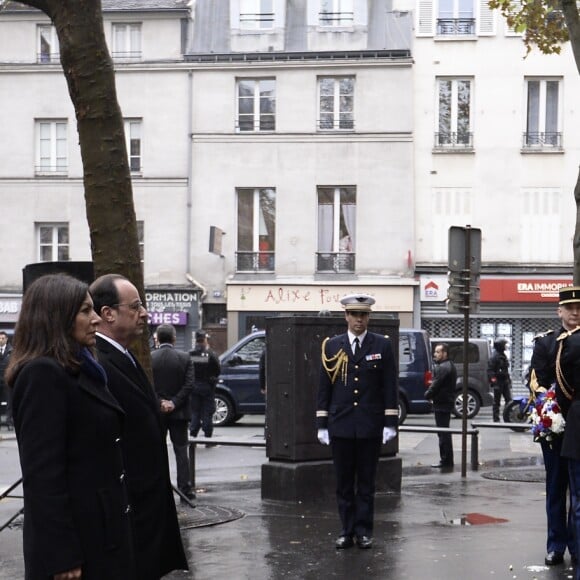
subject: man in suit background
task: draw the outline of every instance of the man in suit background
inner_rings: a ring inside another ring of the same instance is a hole
[[[157,328],[156,333],[159,346],[152,354],[152,364],[154,388],[158,396],[165,436],[169,433],[172,443],[176,461],[177,481],[177,488],[189,499],[194,499],[195,495],[191,486],[191,477],[188,456],[188,426],[190,415],[190,395],[193,387],[194,377],[194,369],[193,362],[188,353],[175,349],[176,333],[174,326],[167,324],[162,324]]]
[[[11,398],[11,392],[5,383],[4,374],[9,362],[12,348],[8,341],[8,336],[6,332],[0,330],[0,401],[5,403],[3,411],[5,415],[5,422],[10,428],[12,425]],[[2,410],[0,410],[0,415],[2,414]]]
[[[353,547],[355,536],[359,549],[372,548],[375,482],[381,444],[395,438],[398,421],[397,374],[392,344],[388,338],[367,331],[371,307],[375,302],[373,297],[362,294],[355,294],[342,298],[348,331],[323,342],[317,413],[318,440],[323,444],[331,444],[337,482],[337,500],[342,530],[335,544],[337,550]]]
[[[143,368],[128,349],[132,342],[147,330],[147,313],[136,288],[129,280],[119,274],[108,274],[100,277],[90,285],[95,311],[102,317],[97,329],[97,349],[99,361],[106,371],[108,387],[125,412],[124,443],[126,454],[127,477],[134,522],[135,552],[137,563],[137,577],[142,580],[157,580],[172,570],[188,568],[181,540],[169,474],[166,442],[161,424],[161,416],[156,394]]]

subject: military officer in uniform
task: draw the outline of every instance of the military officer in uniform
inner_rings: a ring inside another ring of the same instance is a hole
[[[397,394],[397,373],[392,344],[388,338],[367,331],[371,307],[375,302],[373,297],[362,294],[352,294],[341,299],[348,328],[346,333],[324,340],[322,347],[322,360],[318,395],[317,414],[318,439],[322,444],[331,445],[336,475],[338,509],[343,529],[335,543],[337,550],[353,547],[355,539],[360,549],[372,548],[375,480],[381,444],[395,438],[398,421]]]
[[[575,550],[572,512],[567,510],[568,482],[568,461],[566,457],[561,456],[562,437],[555,437],[551,442],[540,440],[546,474],[547,554],[545,558],[546,565],[550,566],[562,563],[566,547],[575,561]],[[558,331],[549,331],[534,337],[534,347],[531,361],[530,388],[536,392],[547,391],[556,381],[556,360],[558,345],[557,338],[580,324],[580,296],[576,299],[570,296],[569,289],[565,288],[560,292],[558,315],[562,323]]]
[[[566,420],[566,424],[561,449],[561,456],[568,459],[568,471],[575,537],[574,539],[575,547],[574,553],[576,557],[580,554],[580,331],[580,287],[575,286],[560,289],[560,305],[567,308],[570,313],[569,323],[571,327],[557,337],[558,348],[556,358],[556,372],[558,400]],[[576,566],[575,580],[580,580],[580,566]]]

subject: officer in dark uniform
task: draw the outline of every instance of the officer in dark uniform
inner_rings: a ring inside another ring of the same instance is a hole
[[[499,422],[501,397],[504,396],[504,404],[506,405],[512,400],[511,391],[511,379],[509,373],[509,361],[505,353],[507,342],[503,337],[494,341],[494,350],[488,364],[488,377],[494,393],[493,412],[493,422]]]
[[[197,437],[201,426],[206,437],[211,438],[213,433],[213,415],[215,411],[215,388],[221,369],[219,359],[209,348],[208,340],[206,331],[200,330],[195,333],[196,346],[190,353],[193,360],[195,377],[193,389],[191,395],[191,411],[190,436]]]
[[[331,444],[337,482],[337,499],[342,531],[335,544],[338,550],[353,547],[355,537],[359,548],[367,549],[372,547],[375,480],[381,444],[395,437],[398,420],[397,391],[397,372],[391,341],[386,337],[367,331],[369,316],[374,298],[360,293],[342,298],[341,303],[345,307],[348,332],[323,341],[317,412],[318,439],[323,444]]]
[[[563,562],[563,556],[567,547],[574,560],[575,558],[574,534],[571,509],[567,514],[568,479],[568,460],[561,455],[562,437],[554,437],[552,441],[540,440],[546,474],[547,554],[545,558],[546,565],[555,565]],[[562,324],[557,332],[549,331],[534,337],[534,347],[531,361],[530,382],[530,389],[535,392],[547,391],[556,381],[557,337],[576,327],[580,307],[580,299],[576,302],[567,302],[568,293],[565,288],[560,295],[558,314]]]
[[[574,550],[570,550],[574,562],[580,553],[580,331],[580,287],[565,287],[560,290],[560,309],[564,312],[568,322],[564,325],[564,316],[561,317],[566,331],[557,336],[556,373],[558,401],[566,420],[566,424],[561,449],[561,456],[568,459],[568,467],[570,491],[575,535],[574,542]],[[580,580],[580,566],[576,566],[575,579]]]

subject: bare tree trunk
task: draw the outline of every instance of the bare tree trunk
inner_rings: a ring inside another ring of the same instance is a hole
[[[20,0],[25,4],[40,9],[48,15],[55,27],[58,37],[61,62],[76,116],[83,167],[87,219],[90,231],[91,248],[96,277],[111,272],[123,274],[135,284],[144,302],[144,285],[139,250],[136,220],[122,114],[117,100],[114,69],[105,38],[100,0]],[[137,346],[138,353],[149,369],[148,337],[144,336],[143,342]]]

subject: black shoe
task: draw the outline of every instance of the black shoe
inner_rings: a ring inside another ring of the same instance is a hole
[[[454,465],[453,463],[446,463],[441,462],[437,463],[431,464],[431,467],[435,468],[446,469],[452,469]]]
[[[578,559],[576,555],[575,554],[571,554],[571,562],[574,566],[577,565]]]
[[[196,495],[194,491],[190,489],[188,490],[180,490],[183,495],[188,499],[190,500],[194,500],[196,499]]]
[[[364,535],[357,538],[357,542],[358,548],[363,549],[369,549],[372,547],[373,543],[373,538],[365,535]]]
[[[352,536],[344,535],[340,535],[342,536],[339,536],[335,543],[336,550],[337,549],[346,549],[351,548],[354,544],[354,542]]]
[[[545,564],[549,566],[557,565],[562,563],[563,561],[563,554],[559,552],[553,551],[547,554],[545,558]]]

